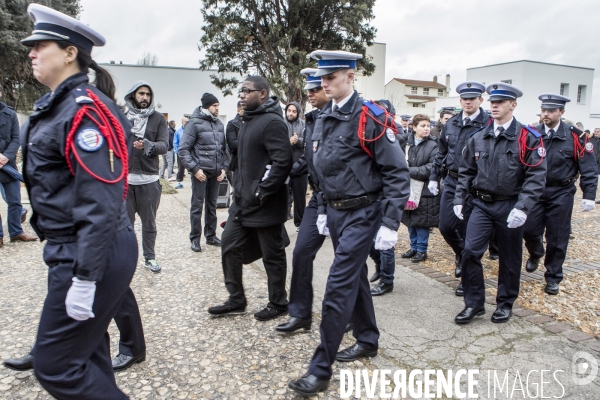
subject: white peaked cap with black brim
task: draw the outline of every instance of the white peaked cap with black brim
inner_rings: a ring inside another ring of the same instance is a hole
[[[315,74],[316,77],[326,76],[339,70],[348,69],[356,69],[356,61],[364,57],[360,54],[343,51],[317,50],[312,52],[310,56],[318,61],[318,70]]]

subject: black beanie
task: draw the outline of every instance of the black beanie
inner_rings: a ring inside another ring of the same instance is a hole
[[[204,93],[201,98],[202,108],[207,109],[211,106],[216,103],[219,103],[219,100],[212,94],[208,93]]]

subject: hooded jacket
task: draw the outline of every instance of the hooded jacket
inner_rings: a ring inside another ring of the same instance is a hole
[[[161,113],[154,111],[148,118],[144,138],[144,149],[136,149],[134,146],[130,159],[129,173],[151,175],[158,175],[159,169],[159,160],[158,155],[166,154],[169,146],[169,135],[167,122],[165,118]],[[134,107],[134,94],[137,89],[142,86],[148,87],[152,94],[152,103],[154,103],[154,93],[150,85],[144,81],[137,81],[127,93],[124,98],[129,107]]]
[[[203,111],[201,107],[197,107],[185,127],[183,133],[179,147],[178,153],[186,169],[188,169],[192,175],[201,169],[209,178],[220,175],[222,169],[228,168],[228,159],[226,151],[226,143],[223,123],[216,117]]]
[[[294,162],[298,161],[304,152],[305,140],[305,122],[300,119],[300,115],[301,109],[300,105],[296,102],[290,102],[285,108],[284,116],[288,129],[289,137],[291,138],[295,132],[298,136],[298,140],[296,144],[292,145],[293,154],[293,158]],[[291,123],[287,118],[287,111],[290,105],[295,106],[298,112],[297,118]]]
[[[251,111],[245,111],[241,118],[244,122],[240,128],[238,139],[238,178],[234,179],[235,188],[234,193],[236,205],[234,219],[241,222],[243,226],[254,227],[265,227],[284,223],[287,219],[288,205],[288,190],[285,184],[293,164],[291,144],[289,140],[288,129],[282,115],[279,98],[272,97],[255,110]],[[267,170],[267,165],[271,166],[268,178],[261,180]]]

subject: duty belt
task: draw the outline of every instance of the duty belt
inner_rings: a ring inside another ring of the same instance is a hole
[[[567,186],[574,182],[575,180],[575,178],[571,178],[563,181],[559,181],[547,182],[546,185],[548,187],[562,187]]]
[[[458,172],[453,171],[449,170],[447,170],[447,174],[455,178],[458,178],[459,177]]]
[[[77,234],[74,229],[67,229],[63,230],[43,231],[44,239],[54,244],[60,244],[77,242],[78,238]],[[116,224],[118,225],[116,230],[119,231],[124,228],[131,225],[129,219],[125,218]]]
[[[347,199],[327,200],[327,204],[331,207],[338,210],[344,210],[358,208],[362,206],[365,206],[371,203],[382,199],[382,191],[377,193],[369,193],[363,196]]]
[[[474,190],[471,192],[474,197],[478,198],[483,201],[488,202],[493,202],[497,201],[508,200],[517,199],[517,196],[512,196],[496,194],[488,193],[482,191]]]

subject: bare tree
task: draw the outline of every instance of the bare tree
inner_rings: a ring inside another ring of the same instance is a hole
[[[142,58],[137,60],[137,64],[139,65],[150,66],[156,66],[158,60],[156,55],[149,53],[145,52],[147,53],[143,53]]]

